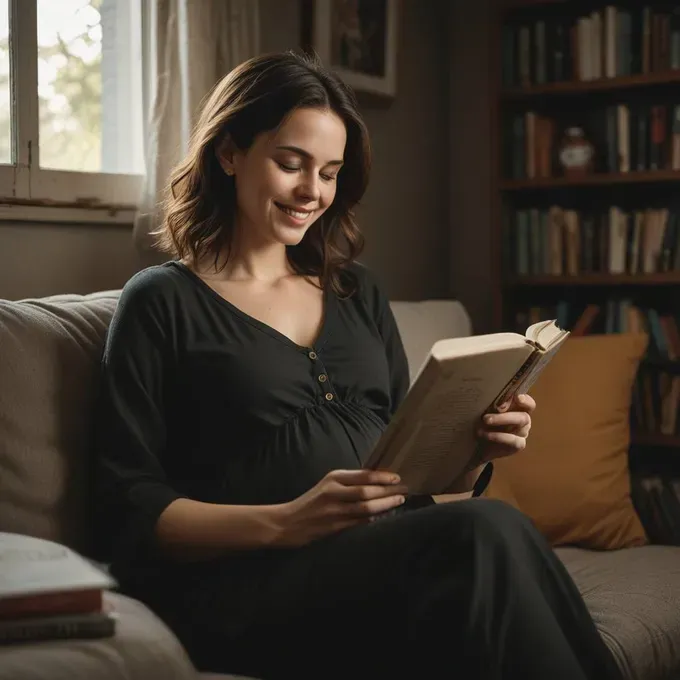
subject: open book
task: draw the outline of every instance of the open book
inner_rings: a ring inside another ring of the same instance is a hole
[[[501,333],[442,340],[435,343],[416,376],[408,393],[363,467],[387,469],[399,474],[412,494],[438,494],[447,492],[476,456],[478,443],[476,434],[485,413],[499,410],[516,395],[526,393],[569,335],[552,320],[532,324],[523,335],[516,333]]]

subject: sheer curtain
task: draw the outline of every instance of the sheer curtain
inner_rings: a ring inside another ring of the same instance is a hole
[[[146,177],[133,232],[134,241],[147,265],[167,259],[164,255],[153,251],[150,233],[158,226],[160,218],[159,204],[163,197],[169,175],[174,165],[185,153],[191,130],[201,102],[217,81],[239,63],[260,53],[260,27],[259,0],[148,0],[144,5],[145,62],[146,116],[145,143]]]

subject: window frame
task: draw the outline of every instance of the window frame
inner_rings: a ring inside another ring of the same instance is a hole
[[[19,220],[23,211],[35,218],[44,206],[53,219],[56,207],[71,208],[72,219],[88,221],[96,215],[93,211],[106,211],[108,215],[104,222],[128,220],[139,202],[145,175],[96,172],[82,172],[41,168],[39,162],[39,126],[37,4],[39,0],[9,0],[10,103],[12,126],[12,164],[0,164],[0,204],[12,204],[13,210],[0,211],[0,217],[8,212]],[[147,18],[142,11],[142,31]],[[21,211],[20,206],[31,206],[32,210]]]

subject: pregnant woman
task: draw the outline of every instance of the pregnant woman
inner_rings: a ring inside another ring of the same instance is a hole
[[[528,519],[504,503],[479,497],[490,477],[493,459],[522,450],[530,429],[534,400],[522,396],[479,428],[483,458],[451,487],[460,500],[440,504],[431,498],[409,498],[408,491],[391,472],[363,470],[361,466],[405,395],[409,378],[405,354],[387,298],[370,272],[356,261],[363,243],[353,212],[367,186],[370,161],[368,134],[349,88],[313,59],[286,53],[262,56],[242,64],[218,83],[201,111],[188,153],[174,172],[158,242],[171,259],[135,274],[124,288],[108,334],[102,360],[95,437],[99,534],[122,590],[144,601],[174,629],[199,669],[244,674],[259,678],[429,678],[555,680],[606,680],[619,675],[569,575]],[[399,171],[408,175],[425,171],[404,154]]]

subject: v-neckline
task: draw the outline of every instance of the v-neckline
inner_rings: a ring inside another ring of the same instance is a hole
[[[177,260],[172,260],[168,264],[174,264],[202,289],[208,293],[212,298],[247,323],[268,335],[298,351],[307,353],[318,350],[325,344],[329,330],[335,296],[329,293],[328,289],[323,289],[322,300],[323,310],[321,324],[316,337],[312,345],[308,346],[298,344],[288,336],[270,325],[244,311],[220,294],[185,264]]]

